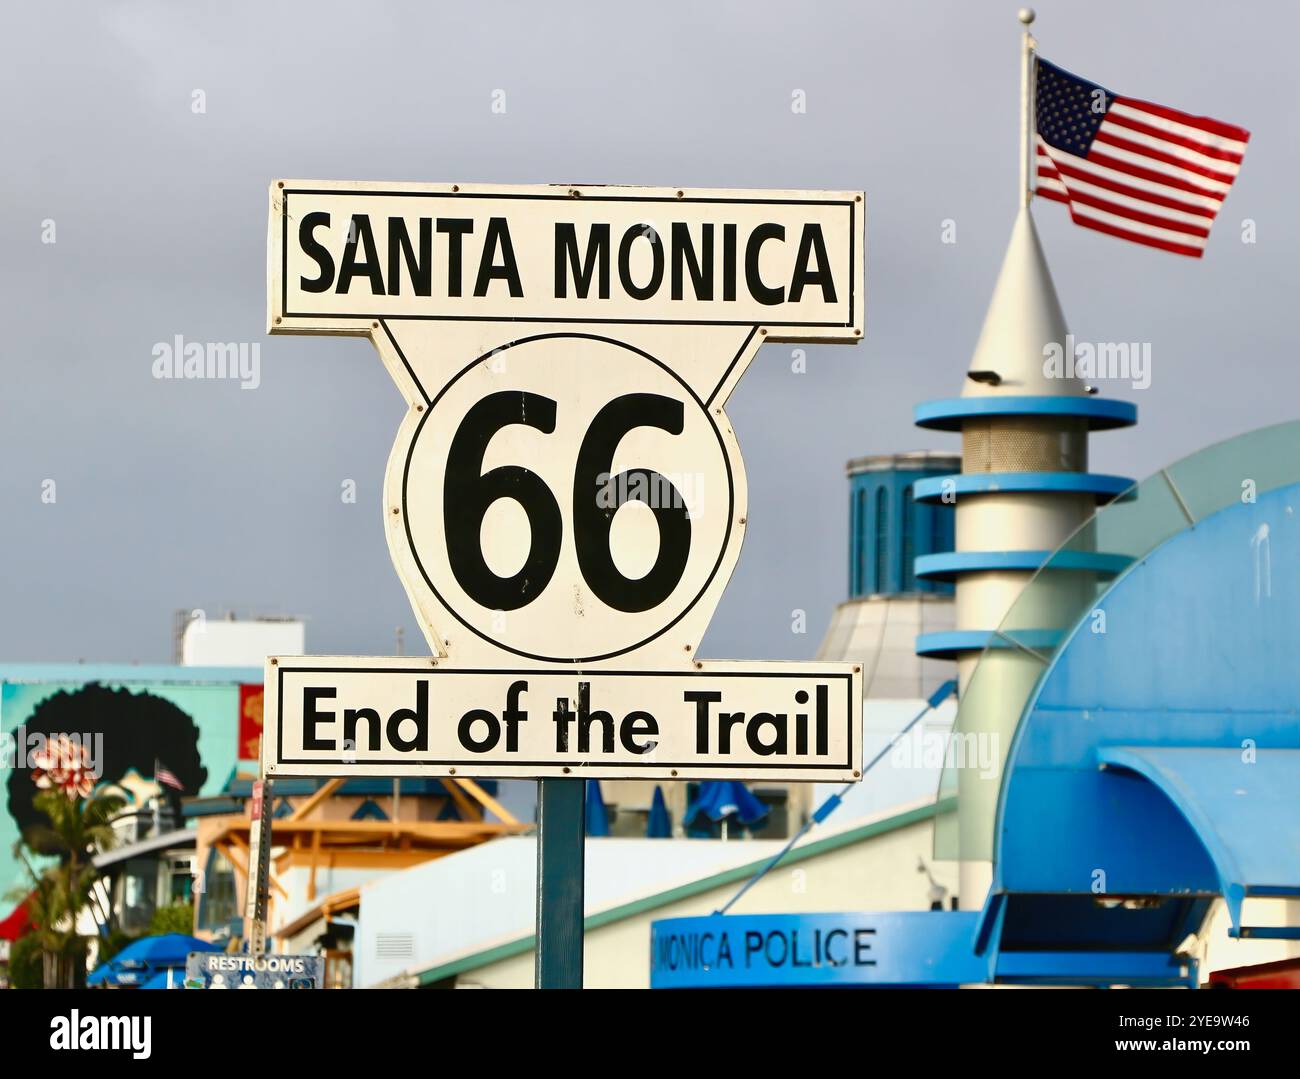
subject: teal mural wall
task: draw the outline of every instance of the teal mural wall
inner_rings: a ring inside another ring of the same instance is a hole
[[[117,665],[0,665],[0,918],[16,905],[9,893],[27,882],[13,848],[20,837],[23,812],[30,812],[26,794],[38,791],[15,739],[39,729],[79,736],[103,734],[100,784],[122,784],[145,795],[152,787],[155,758],[186,782],[185,795],[212,794],[221,789],[239,761],[240,685],[262,684],[261,669]]]

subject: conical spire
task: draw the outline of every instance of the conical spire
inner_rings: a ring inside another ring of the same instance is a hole
[[[1065,356],[1067,332],[1065,319],[1029,208],[1020,208],[969,370],[982,374],[979,381],[967,378],[962,396],[1060,396],[1086,395],[1084,384],[1076,378],[1048,377],[1043,368],[1051,353],[1046,347],[1054,343]]]

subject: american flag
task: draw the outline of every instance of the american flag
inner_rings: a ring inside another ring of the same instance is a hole
[[[171,787],[179,791],[184,791],[184,785],[175,774],[168,769],[160,762],[156,760],[155,765],[155,771],[154,780],[160,784]]]
[[[1241,127],[1121,96],[1040,59],[1036,63],[1037,195],[1068,204],[1073,221],[1080,226],[1178,254],[1201,257],[1210,228],[1240,168],[1249,133]]]

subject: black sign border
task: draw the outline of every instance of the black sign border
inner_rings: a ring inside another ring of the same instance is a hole
[[[852,672],[767,671],[649,670],[598,669],[589,671],[537,668],[520,668],[368,667],[290,666],[278,664],[276,687],[276,757],[272,765],[332,765],[336,763],[312,758],[289,758],[284,755],[284,674],[410,674],[422,677],[439,675],[493,675],[509,677],[562,676],[596,679],[610,677],[754,678],[844,680],[846,695],[847,759],[845,763],[806,764],[748,762],[733,765],[736,770],[758,769],[844,772],[857,770],[852,762],[854,754],[854,676]],[[459,768],[466,767],[473,771],[473,759],[437,760],[383,759],[356,762],[360,766],[368,768],[388,765]],[[560,768],[566,766],[562,760],[513,760],[501,762],[483,760],[486,767],[527,767]],[[726,762],[679,763],[655,761],[654,769],[700,770],[730,767]],[[574,757],[573,768],[574,778],[582,778],[585,760]],[[622,764],[601,764],[585,761],[595,767],[623,768]],[[636,767],[628,764],[630,774]]]
[[[345,313],[292,312],[288,310],[288,231],[290,195],[344,196],[514,200],[575,201],[570,194],[413,191],[294,188],[281,190],[281,319],[314,319],[443,321],[631,325],[732,326],[763,326],[779,331],[783,329],[855,329],[853,318],[856,300],[857,202],[848,200],[769,199],[650,196],[581,195],[581,201],[760,205],[838,207],[848,208],[850,217],[849,279],[847,302],[848,320],[841,322],[813,322],[734,320],[632,319],[614,319],[591,316],[521,316],[506,314],[480,316],[382,314],[373,312]]]
[[[402,521],[408,547],[421,577],[443,608],[465,628],[491,646],[514,655],[547,663],[565,664],[592,663],[614,658],[642,648],[667,633],[693,610],[712,586],[731,545],[735,516],[736,490],[735,477],[726,443],[712,413],[692,387],[667,364],[634,345],[598,334],[557,331],[517,339],[481,355],[464,367],[444,385],[423,413],[410,440],[403,468],[401,496]],[[511,647],[487,635],[464,619],[440,592],[425,568],[411,533],[408,494],[413,452],[422,431],[438,403],[457,381],[492,356],[519,345],[556,338],[575,338],[598,341],[614,345],[636,354],[660,367],[680,385],[706,416],[720,447],[726,470],[728,499],[726,532],[715,562],[699,591],[672,620],[650,635],[627,646],[599,655],[578,657],[541,655]],[[752,332],[746,339],[746,346],[752,337]]]

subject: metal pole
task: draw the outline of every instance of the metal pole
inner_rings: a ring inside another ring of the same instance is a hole
[[[260,778],[254,782],[250,802],[250,831],[245,910],[245,934],[248,954],[255,956],[265,954],[265,937],[269,900],[269,889],[273,784],[270,779]]]
[[[544,779],[538,781],[538,836],[535,986],[540,989],[582,989],[584,908],[585,779]]]
[[[1021,97],[1021,116],[1020,205],[1029,206],[1033,196],[1033,186],[1034,164],[1037,156],[1034,113],[1035,82],[1034,63],[1036,42],[1028,29],[1035,19],[1035,13],[1032,8],[1021,8],[1019,14],[1019,21],[1026,27],[1022,39]]]

